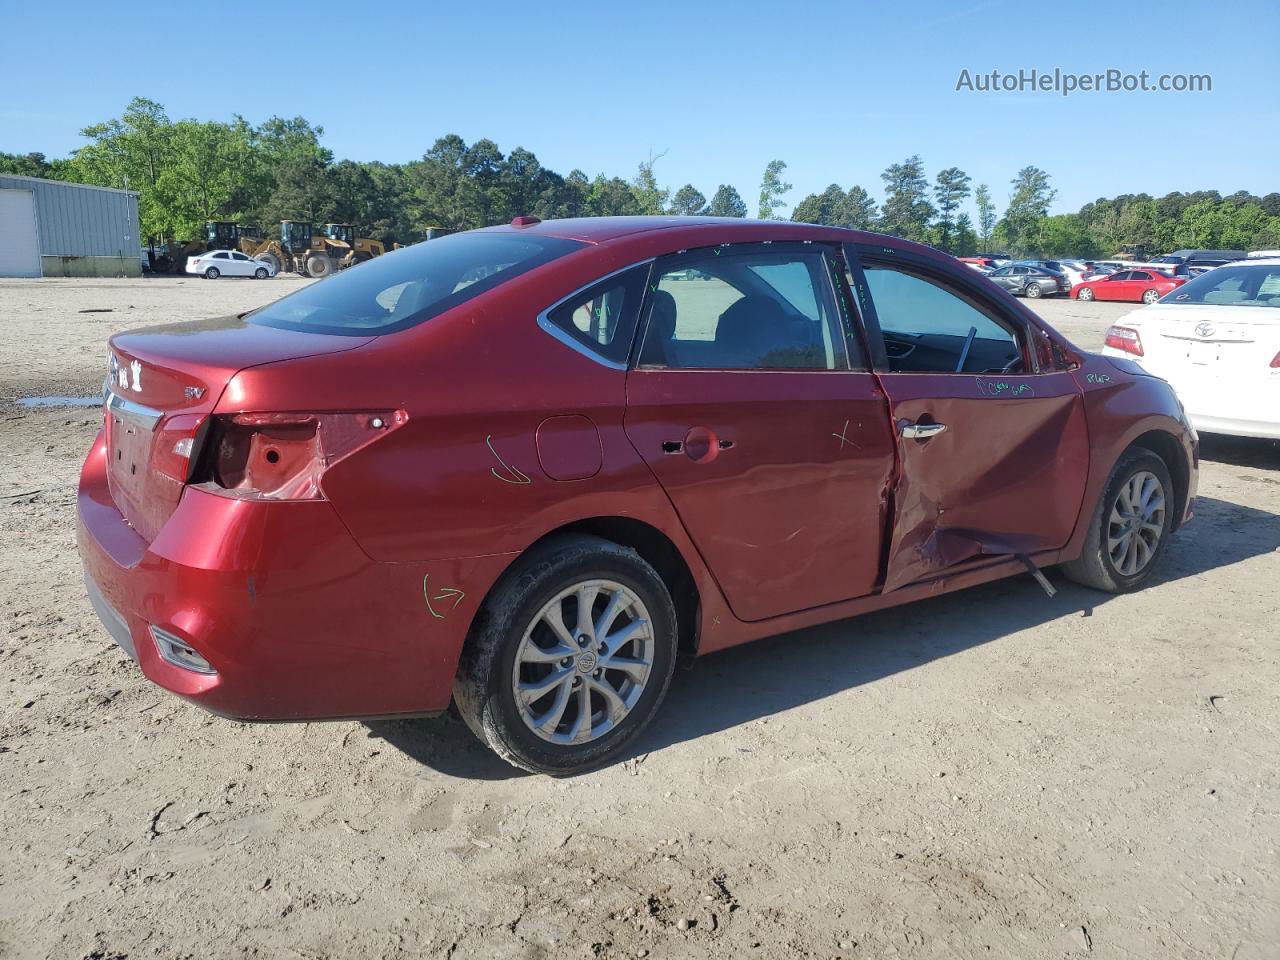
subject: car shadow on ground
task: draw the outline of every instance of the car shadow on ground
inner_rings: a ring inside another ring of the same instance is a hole
[[[1276,470],[1280,470],[1280,441],[1218,435],[1200,434],[1201,459],[1236,466]]]
[[[623,760],[703,737],[845,691],[1060,618],[1092,615],[1094,609],[1116,597],[1076,585],[1054,570],[1048,572],[1058,592],[1049,598],[1029,576],[1020,576],[870,614],[781,635],[710,655],[677,672],[659,715]],[[1280,550],[1280,515],[1213,498],[1197,499],[1195,521],[1173,536],[1152,584],[1173,582]],[[377,737],[440,773],[467,779],[501,779],[525,776],[482,746],[461,721],[449,715],[429,720],[370,723],[370,736]]]

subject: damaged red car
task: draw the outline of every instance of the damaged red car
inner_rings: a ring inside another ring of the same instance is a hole
[[[557,775],[615,759],[656,714],[677,659],[1049,566],[1099,590],[1130,591],[1150,577],[1173,531],[1190,517],[1197,479],[1197,438],[1170,386],[1130,362],[1081,352],[1006,293],[948,256],[899,239],[810,225],[681,217],[536,221],[455,234],[380,257],[242,316],[137,330],[112,337],[103,426],[82,469],[78,532],[89,595],[105,626],[152,681],[204,708],[235,719],[276,721],[428,715],[455,705],[474,733],[514,765]]]

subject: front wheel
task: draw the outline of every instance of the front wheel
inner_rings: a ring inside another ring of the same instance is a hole
[[[269,271],[264,267],[260,267],[255,270],[254,274],[255,278],[260,280],[267,279],[269,275]]]
[[[1094,291],[1090,288],[1084,288],[1079,291],[1077,295],[1077,299],[1083,301],[1092,301],[1094,298]]]
[[[205,272],[204,276],[208,279],[213,280],[219,278],[221,272],[215,267],[209,267]]]
[[[1159,300],[1161,295],[1156,289],[1149,289],[1142,294],[1142,302],[1145,304],[1152,304]]]
[[[1093,516],[1081,556],[1062,565],[1063,573],[1076,582],[1112,593],[1128,592],[1137,588],[1147,579],[1165,547],[1174,519],[1174,490],[1167,466],[1154,452],[1134,446],[1123,454],[1114,469]]]
[[[617,758],[654,716],[668,688],[675,662],[677,627],[675,608],[660,575],[633,550],[596,537],[574,536],[554,539],[523,559],[506,575],[479,613],[460,662],[454,693],[459,712],[473,732],[509,763],[531,771],[556,775],[575,774]]]
[[[1041,297],[1043,292],[1039,284],[1033,283],[1027,285],[1025,292],[1026,296],[1033,299],[1037,299]]]

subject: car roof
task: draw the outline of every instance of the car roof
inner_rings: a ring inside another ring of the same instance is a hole
[[[766,220],[689,216],[622,216],[551,219],[523,225],[507,224],[483,228],[476,232],[522,233],[576,240],[596,244],[661,230],[685,232],[715,232],[722,242],[745,242],[765,240],[824,240],[830,242],[859,242],[927,250],[933,249],[894,237],[855,230],[781,220]]]
[[[1229,261],[1221,265],[1223,266],[1280,266],[1280,257],[1250,257],[1244,259]]]

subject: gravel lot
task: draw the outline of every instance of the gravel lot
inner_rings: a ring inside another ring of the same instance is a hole
[[[1049,571],[1060,592],[1050,600],[1026,577],[713,655],[677,677],[663,712],[628,761],[570,781],[526,776],[495,759],[455,720],[248,727],[211,717],[149,685],[99,626],[84,596],[73,533],[75,481],[100,417],[92,408],[28,409],[16,397],[93,394],[101,388],[107,334],[128,327],[246,310],[303,282],[169,279],[0,282],[0,614],[0,957],[748,957],[1275,958],[1280,950],[1280,630],[1280,449],[1268,443],[1206,439],[1196,520],[1173,539],[1155,586],[1116,599],[1074,586]],[[1084,348],[1129,307],[1043,300],[1034,306]]]

